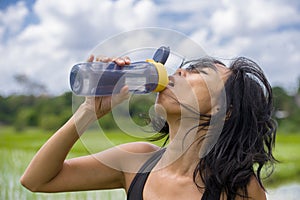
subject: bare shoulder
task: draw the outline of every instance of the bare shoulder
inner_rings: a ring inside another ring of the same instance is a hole
[[[125,151],[133,153],[141,153],[139,154],[146,153],[151,153],[156,151],[160,149],[161,148],[153,144],[146,142],[131,142],[133,143],[128,143],[120,145],[119,148]]]
[[[132,143],[123,144],[117,147],[121,150],[121,151],[123,155],[118,157],[120,157],[120,165],[122,169],[124,176],[125,180],[125,184],[124,187],[127,192],[133,179],[139,170],[146,161],[152,156],[154,152],[155,152],[162,148],[157,146],[150,143],[144,142],[134,142]]]
[[[105,164],[120,171],[125,172],[129,172],[136,171],[136,168],[147,159],[155,152],[160,149],[159,147],[150,143],[144,142],[134,142],[130,143],[127,143],[116,146],[95,154],[94,155],[93,157]]]
[[[266,195],[264,190],[260,185],[256,177],[254,176],[252,176],[249,183],[247,187],[248,195],[251,198],[249,199],[258,200],[266,200]]]
[[[119,159],[121,168],[123,172],[132,174],[136,174],[143,164],[156,152],[161,148],[157,146],[150,143],[144,142],[134,142],[132,143],[123,144],[117,147],[119,150]]]

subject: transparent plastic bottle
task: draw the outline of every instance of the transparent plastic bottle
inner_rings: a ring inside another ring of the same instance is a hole
[[[153,59],[149,59],[145,61],[135,62],[131,63],[130,65],[120,66],[113,62],[108,63],[100,62],[92,62],[80,63],[73,66],[70,75],[70,83],[71,89],[75,95],[84,96],[105,96],[119,93],[122,87],[126,85],[128,86],[130,92],[137,94],[142,94],[161,91],[168,85],[168,77],[167,72],[163,64],[166,62],[170,51],[168,47],[161,47],[154,53]]]

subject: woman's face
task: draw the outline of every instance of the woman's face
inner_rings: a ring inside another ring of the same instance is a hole
[[[230,70],[224,66],[220,64],[212,64],[212,66],[198,66],[194,68],[178,69],[175,74],[169,77],[170,82],[166,89],[159,93],[157,100],[157,105],[158,112],[161,105],[163,107],[167,115],[183,115],[185,112],[190,114],[188,110],[184,107],[187,107],[197,112],[203,114],[212,114],[217,108],[218,104],[218,100],[221,92],[224,87],[224,84],[227,78],[230,73]]]

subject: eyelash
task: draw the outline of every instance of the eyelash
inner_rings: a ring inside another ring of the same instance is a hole
[[[186,68],[186,72],[187,71],[191,73],[195,73],[200,74],[201,73],[207,75],[209,74],[205,71],[200,69],[197,69],[197,68],[193,66],[188,66],[190,67]],[[178,75],[181,76],[181,72],[179,70]],[[180,66],[179,68],[180,70],[182,66]]]
[[[208,73],[206,71],[198,69],[198,70],[195,68],[191,68],[189,69],[185,69],[188,71],[192,73],[202,73],[206,75],[208,75]]]
[[[207,75],[209,74],[205,71],[201,70],[199,70],[200,72],[206,75]]]

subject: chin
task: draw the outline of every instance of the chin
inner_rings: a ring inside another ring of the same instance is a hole
[[[155,113],[160,116],[161,116],[166,119],[167,115],[167,111],[166,111],[165,107],[160,104],[156,102],[154,109],[155,107]]]

